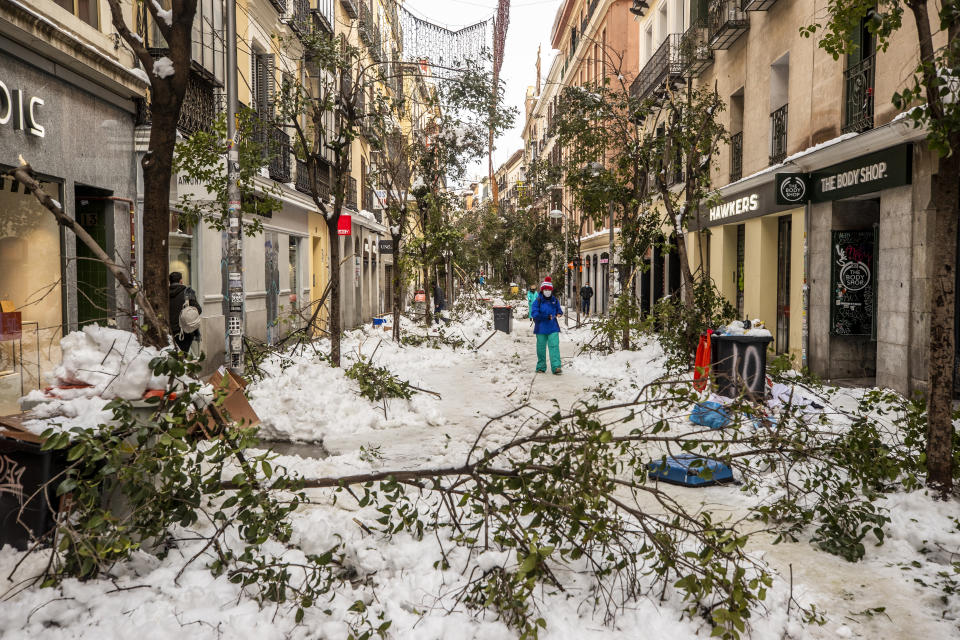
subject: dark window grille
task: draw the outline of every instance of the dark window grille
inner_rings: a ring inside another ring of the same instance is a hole
[[[770,117],[771,129],[771,140],[770,163],[775,164],[782,162],[785,158],[787,153],[787,136],[788,114],[788,106],[786,104],[771,113]]]
[[[844,77],[846,93],[845,100],[845,118],[843,132],[859,132],[874,128],[874,98],[875,56],[871,55],[848,68],[844,73]]]
[[[310,25],[310,4],[309,0],[292,0],[293,4],[292,16],[289,25],[292,30],[299,35],[303,36],[309,33]]]
[[[730,162],[730,172],[729,177],[731,183],[740,180],[742,177],[743,163],[742,165],[743,145],[743,133],[739,132],[732,135],[730,139],[730,151],[731,155]]]
[[[634,97],[642,100],[656,93],[665,86],[667,82],[681,81],[685,68],[685,62],[682,53],[682,42],[683,34],[670,34],[655,52],[634,81],[631,87],[631,93]]]
[[[789,349],[790,307],[790,273],[792,220],[790,216],[781,216],[778,221],[778,269],[777,292],[776,343],[776,352],[780,354],[787,353]]]
[[[744,316],[744,272],[745,250],[745,225],[741,224],[737,226],[737,257],[735,277],[737,318],[742,319]]]
[[[225,105],[219,103],[215,92],[216,86],[206,75],[194,70],[189,77],[177,127],[182,134],[188,136],[200,131],[210,131],[218,113],[222,112]],[[137,125],[150,125],[152,121],[151,105],[147,99],[139,99],[137,103]]]
[[[347,191],[345,195],[345,205],[355,211],[357,210],[357,181],[355,178],[347,176]]]
[[[275,181],[285,183],[290,182],[292,177],[290,136],[285,132],[273,124],[272,120],[258,116],[253,123],[252,138],[260,146],[268,171],[269,177]]]
[[[329,200],[331,189],[329,167],[327,163],[319,160],[317,164],[316,174],[317,196],[323,200]],[[296,164],[297,168],[296,181],[295,185],[296,189],[304,193],[312,194],[312,187],[308,170],[308,163],[297,158]]]

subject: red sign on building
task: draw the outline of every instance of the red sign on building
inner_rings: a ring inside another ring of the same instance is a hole
[[[352,234],[351,229],[352,221],[350,215],[343,214],[341,213],[338,219],[338,236],[349,236]]]

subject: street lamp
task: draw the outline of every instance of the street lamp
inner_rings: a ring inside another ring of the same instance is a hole
[[[553,209],[548,213],[552,219],[563,219],[564,247],[563,261],[564,267],[564,287],[569,290],[568,277],[568,233],[566,217],[562,211],[558,209]],[[564,308],[565,326],[569,327],[569,312],[568,301],[569,295],[564,291]]]

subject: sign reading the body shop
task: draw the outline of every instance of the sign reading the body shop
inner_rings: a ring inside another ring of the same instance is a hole
[[[809,179],[806,174],[783,174],[779,173],[775,175],[776,187],[776,199],[778,204],[803,204],[808,200],[810,191],[808,183]]]
[[[20,89],[9,89],[4,82],[0,81],[0,126],[12,125],[15,130],[20,130],[41,138],[45,137],[45,128],[39,124],[38,117],[39,108],[44,105],[44,100],[35,96],[28,97]]]
[[[912,183],[912,145],[905,144],[872,153],[811,173],[812,187],[811,199],[816,202],[840,199],[905,185]]]

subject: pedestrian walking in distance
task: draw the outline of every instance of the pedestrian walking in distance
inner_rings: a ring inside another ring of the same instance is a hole
[[[559,375],[562,369],[559,348],[559,334],[560,328],[557,318],[564,314],[558,301],[553,295],[552,279],[548,276],[544,280],[540,287],[540,291],[533,303],[531,309],[531,316],[535,324],[534,332],[536,336],[537,365],[536,370],[545,373],[547,364],[546,353],[548,349],[552,374]]]
[[[590,302],[594,293],[592,288],[589,284],[585,284],[580,288],[581,304],[581,311],[585,316],[589,315],[590,307]]]
[[[194,340],[199,338],[200,315],[202,309],[197,300],[196,291],[182,283],[182,273],[176,271],[169,274],[169,315],[170,329],[176,346],[180,351],[188,352]]]
[[[538,294],[535,286],[530,286],[527,293],[528,309],[528,318],[529,316],[532,320],[533,304],[536,299]]]

